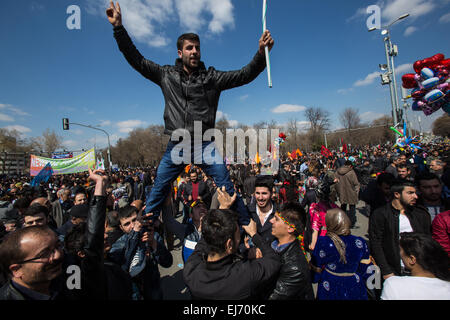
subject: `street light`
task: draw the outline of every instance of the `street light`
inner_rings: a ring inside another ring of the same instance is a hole
[[[108,160],[110,168],[111,171],[112,169],[112,164],[110,150],[110,138],[108,132],[107,132],[104,130],[96,127],[90,126],[92,125],[87,125],[76,123],[71,122],[70,124],[72,125],[76,125],[89,128],[91,129],[98,130],[103,132],[107,135],[108,143],[108,147],[107,152],[108,156]],[[67,118],[63,118],[63,129],[66,130],[69,130],[69,119]],[[66,125],[67,125],[67,129],[66,129]]]
[[[388,71],[381,76],[382,85],[389,84],[390,88],[390,92],[394,127],[398,125],[399,119],[398,121],[399,110],[400,110],[398,102],[397,86],[395,72],[394,61],[394,57],[398,55],[398,49],[397,45],[393,45],[390,39],[390,33],[389,28],[395,23],[409,16],[409,14],[407,13],[402,15],[387,25],[380,28],[382,29],[381,35],[385,36],[383,40],[385,45],[386,64],[380,64],[379,66],[382,71]],[[377,29],[376,27],[373,27],[367,30],[370,32]],[[398,134],[396,132],[396,138],[398,138]]]

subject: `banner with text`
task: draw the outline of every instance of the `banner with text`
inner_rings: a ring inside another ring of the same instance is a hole
[[[75,157],[66,159],[53,159],[31,155],[30,168],[30,176],[36,176],[49,162],[53,170],[53,175],[69,174],[81,172],[88,171],[88,167],[92,167],[96,165],[95,158],[95,154],[94,147],[86,152],[79,155]]]

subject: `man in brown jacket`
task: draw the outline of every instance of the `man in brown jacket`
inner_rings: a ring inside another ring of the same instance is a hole
[[[336,172],[336,177],[337,181],[336,188],[339,198],[341,205],[342,210],[346,212],[352,224],[351,228],[354,228],[356,221],[356,204],[358,203],[359,197],[358,197],[360,186],[356,174],[353,169],[353,165],[351,161],[347,160],[344,166],[340,167]]]

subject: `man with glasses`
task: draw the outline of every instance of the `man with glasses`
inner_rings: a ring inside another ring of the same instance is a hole
[[[0,289],[0,300],[46,300],[55,299],[59,293],[52,291],[51,285],[52,281],[60,275],[62,271],[63,253],[61,244],[58,240],[57,235],[47,226],[37,225],[26,228],[19,229],[5,238],[0,247],[0,261],[2,268],[10,277],[9,281]]]

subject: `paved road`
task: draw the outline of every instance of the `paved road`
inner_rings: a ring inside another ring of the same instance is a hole
[[[164,300],[186,300],[190,299],[189,293],[187,291],[183,281],[182,271],[183,269],[183,264],[181,256],[181,245],[179,240],[175,238],[175,247],[172,253],[174,262],[170,268],[165,268],[159,267],[161,275],[161,282],[163,290]],[[357,206],[357,222],[355,228],[351,230],[353,235],[362,237],[368,240],[368,218],[360,212],[364,212],[365,202],[360,201]],[[177,220],[181,222],[182,217],[178,217]],[[314,292],[316,289],[316,285],[314,285]]]

